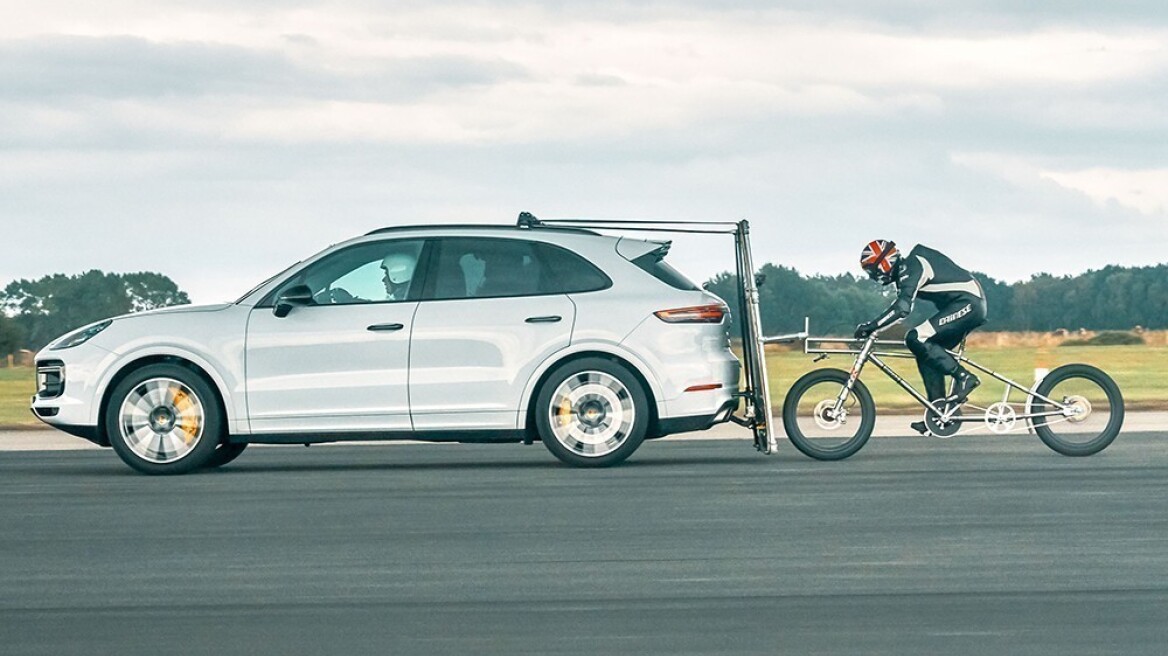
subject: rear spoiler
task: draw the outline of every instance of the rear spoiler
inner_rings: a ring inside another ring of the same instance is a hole
[[[616,252],[629,262],[649,254],[653,254],[658,260],[663,259],[668,253],[672,245],[672,241],[657,241],[633,239],[626,237],[620,237],[615,246]]]

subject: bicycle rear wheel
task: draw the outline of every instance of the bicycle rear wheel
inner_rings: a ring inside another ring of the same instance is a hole
[[[857,380],[840,416],[833,416],[832,412],[840,393],[850,377],[848,372],[835,369],[820,369],[806,374],[793,385],[786,398],[783,410],[783,423],[790,441],[805,455],[821,460],[838,460],[846,458],[860,450],[872,434],[875,420],[875,405],[865,385]]]
[[[1074,364],[1057,368],[1043,379],[1035,392],[1068,407],[1068,411],[1054,416],[1038,417],[1033,420],[1035,431],[1043,442],[1054,451],[1069,456],[1087,456],[1101,451],[1113,442],[1120,432],[1124,418],[1123,398],[1117,385],[1106,373],[1090,365]],[[1031,410],[1036,413],[1056,411],[1059,407],[1031,396]]]

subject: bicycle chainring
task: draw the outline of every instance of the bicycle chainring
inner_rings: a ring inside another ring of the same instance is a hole
[[[930,410],[926,410],[924,417],[924,421],[931,434],[936,437],[944,439],[955,435],[961,427],[961,423],[951,419],[961,416],[961,410],[957,409],[950,416],[950,421],[943,422],[939,416]]]

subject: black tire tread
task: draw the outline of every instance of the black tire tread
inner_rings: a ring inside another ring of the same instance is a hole
[[[111,391],[105,411],[105,430],[110,443],[117,455],[130,467],[142,473],[152,475],[174,475],[187,473],[206,466],[214,454],[222,439],[224,422],[220,411],[216,392],[200,375],[181,365],[168,363],[157,363],[144,366],[130,373]],[[118,412],[122,403],[129,391],[146,380],[159,377],[173,378],[185,384],[200,397],[206,414],[204,432],[200,442],[187,456],[177,462],[164,464],[148,462],[138,457],[125,443],[121,437]]]
[[[837,369],[819,369],[807,373],[795,382],[787,394],[783,409],[783,423],[788,437],[794,446],[804,454],[817,460],[832,461],[845,459],[859,451],[870,438],[874,428],[876,409],[870,393],[862,382],[857,380],[853,388],[853,393],[859,402],[861,411],[861,423],[859,431],[851,440],[832,449],[826,449],[816,444],[801,433],[798,426],[798,403],[803,394],[814,385],[824,382],[837,382],[842,385],[846,383],[850,376],[849,372]]]
[[[1044,444],[1053,450],[1066,456],[1079,457],[1092,455],[1101,451],[1111,444],[1120,433],[1124,419],[1125,410],[1121,391],[1110,376],[1096,367],[1084,364],[1071,364],[1057,367],[1045,377],[1035,391],[1039,394],[1049,397],[1049,392],[1058,384],[1070,378],[1083,378],[1100,385],[1108,397],[1110,417],[1109,422],[1101,434],[1089,442],[1081,444],[1069,444],[1059,439],[1042,418],[1035,418],[1032,424],[1035,431]],[[1045,405],[1042,400],[1032,400],[1032,406]]]
[[[639,380],[629,369],[620,363],[609,359],[597,357],[586,357],[567,362],[556,367],[536,394],[534,418],[537,431],[546,448],[560,460],[566,464],[579,467],[605,467],[617,464],[628,458],[643,442],[648,432],[650,415],[648,397]],[[550,402],[552,393],[565,378],[585,370],[599,370],[618,378],[626,387],[632,396],[636,415],[633,426],[624,444],[611,453],[598,457],[582,456],[566,448],[556,440],[544,410]]]

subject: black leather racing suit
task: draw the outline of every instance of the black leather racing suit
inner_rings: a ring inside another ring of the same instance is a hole
[[[955,349],[967,335],[986,321],[987,311],[984,292],[976,279],[942,253],[922,245],[918,245],[897,263],[895,282],[898,293],[895,302],[873,322],[877,329],[885,328],[909,315],[917,298],[930,301],[939,309],[938,313],[925,322],[909,331],[905,339],[906,345],[914,354],[923,379],[927,396],[931,401],[945,397],[944,375],[954,375],[958,368],[958,362],[945,349]]]

